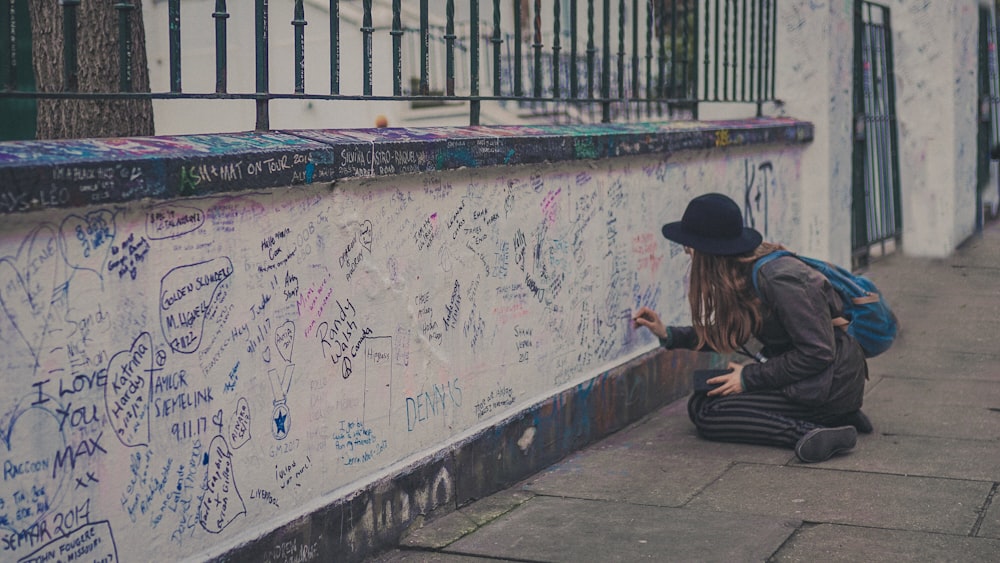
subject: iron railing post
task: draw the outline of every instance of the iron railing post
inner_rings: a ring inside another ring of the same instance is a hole
[[[757,65],[757,100],[763,99],[764,93],[764,66],[763,62],[765,18],[763,0],[761,0],[758,16],[757,53],[756,59]]]
[[[772,40],[767,23],[768,14],[772,12],[776,14],[776,10],[771,10],[771,4],[769,0],[762,0],[760,9],[761,27],[761,31],[758,64],[761,82],[760,87],[760,94],[756,100],[758,111],[758,116],[762,115],[762,102],[767,97],[769,80],[770,66],[768,62],[767,56],[770,51],[769,45]]]
[[[872,39],[875,45],[875,53],[878,57],[878,64],[875,68],[879,71],[879,80],[873,82],[873,90],[877,92],[874,106],[878,114],[878,149],[881,157],[888,142],[890,116],[888,111],[886,57],[884,40],[887,33],[887,28],[884,24],[884,12],[883,15],[883,25],[872,25]],[[887,223],[886,219],[885,188],[891,182],[889,164],[884,158],[878,158],[879,170],[879,179],[877,188],[874,197],[880,202],[876,213],[873,209],[875,220],[875,233],[878,240],[884,240],[883,236]]]
[[[17,87],[17,31],[16,8],[15,2],[11,0],[0,0],[0,40],[7,50],[5,57],[0,56],[0,76],[4,81],[0,87],[14,91]],[[0,49],[0,54],[4,54],[4,49]]]
[[[119,91],[124,92],[132,92],[132,66],[131,15],[134,8],[130,0],[119,0],[114,6],[118,13],[119,70]]]
[[[656,92],[658,113],[662,116],[662,106],[660,102],[667,96],[666,91],[666,57],[667,53],[666,48],[666,24],[665,20],[666,14],[666,4],[665,0],[659,0],[659,6],[658,17],[656,23],[659,49],[658,54],[658,65],[657,88]]]
[[[719,101],[719,71],[720,67],[719,63],[720,33],[720,25],[721,19],[719,13],[719,0],[715,0],[715,8],[713,13],[714,17],[714,52],[711,58],[713,73],[712,81],[713,89],[713,101]]]
[[[429,72],[430,68],[429,53],[430,48],[429,21],[429,11],[428,0],[420,0],[420,35],[421,39],[420,44],[420,74],[419,95],[427,95],[429,92]]]
[[[265,131],[269,129],[269,74],[268,63],[269,59],[268,48],[268,0],[255,0],[255,63],[256,85],[256,122],[255,129],[259,131]]]
[[[737,101],[740,99],[739,94],[739,81],[742,76],[739,66],[740,64],[740,46],[739,42],[741,25],[740,18],[742,14],[739,7],[734,2],[732,17],[733,21],[732,34],[732,60],[731,67],[733,83],[731,93],[731,101]],[[739,4],[745,6],[745,0]]]
[[[215,19],[215,35],[216,43],[215,47],[216,55],[216,93],[225,93],[227,89],[227,20],[230,16],[227,10],[226,0],[216,0],[213,16]]]
[[[990,174],[990,90],[989,42],[991,13],[987,6],[979,5],[979,36],[977,42],[979,46],[976,59],[978,80],[978,107],[976,111],[977,122],[976,129],[976,232],[981,232],[983,228],[983,190],[989,180]]]
[[[173,93],[178,93],[182,91],[181,67],[181,23],[180,0],[169,0],[168,7],[168,44],[169,56],[170,90]]]
[[[619,100],[625,100],[625,0],[618,0],[618,96]]]
[[[759,80],[757,77],[757,57],[754,55],[756,47],[756,43],[759,42],[757,7],[760,2],[751,2],[750,17],[750,42],[747,52],[750,56],[749,69],[749,91],[752,98],[757,99],[755,86],[759,90]]]
[[[646,51],[645,55],[646,61],[646,95],[647,117],[652,115],[653,83],[652,71],[653,49],[653,35],[654,19],[653,0],[646,0],[647,17],[646,20]]]
[[[63,92],[76,92],[78,88],[78,52],[77,23],[77,10],[81,0],[60,0],[63,10]]]
[[[862,11],[862,0],[853,0],[853,85],[852,83],[854,121],[853,125],[852,172],[852,202],[851,206],[852,224],[852,255],[867,246],[864,235],[866,227],[865,214],[865,163],[867,148],[866,138],[867,130],[864,87],[864,25]],[[757,87],[760,92],[760,82],[758,78]]]
[[[542,71],[543,67],[542,60],[542,50],[543,46],[542,42],[541,21],[541,0],[534,0],[535,17],[533,19],[533,41],[532,45],[534,58],[533,87],[534,97],[541,98],[543,90],[542,79]]]
[[[457,38],[455,31],[455,11],[454,0],[447,0],[446,7],[446,31],[445,36],[446,48],[446,96],[455,96],[455,91],[456,68],[455,61],[455,42]]]
[[[16,71],[17,67],[16,55],[17,43],[16,37],[17,29],[15,13],[15,3],[10,0],[0,0],[0,78],[3,82],[0,87],[9,90],[15,90],[17,85]]]
[[[594,99],[595,68],[595,60],[597,51],[594,38],[594,22],[595,18],[594,9],[594,0],[588,0],[587,27],[588,39],[586,52],[587,56],[588,92],[587,99]]]
[[[704,54],[704,76],[702,79],[703,88],[701,98],[707,99],[709,94],[709,83],[711,56],[711,45],[710,47],[711,29],[710,27],[711,21],[708,2],[706,1],[701,12],[704,16],[703,28],[705,33]]]
[[[731,0],[725,0],[725,9],[724,7],[722,34],[723,38],[722,57],[722,62],[721,66],[722,72],[722,100],[728,100],[729,92],[729,68],[730,64],[729,59],[730,21],[730,4]],[[718,60],[718,49],[715,67],[716,67],[716,76],[718,76],[718,70],[720,66]],[[718,34],[719,17],[717,13],[716,28]],[[718,9],[718,1],[716,5]]]
[[[625,52],[625,11],[625,0],[619,0],[618,11],[618,73],[617,77],[618,95],[618,99],[625,100],[624,82],[626,73],[625,66],[626,53]]]
[[[776,41],[774,35],[777,28],[777,9],[776,0],[770,0],[768,4],[771,15],[770,25],[768,27],[768,38],[770,45],[770,57],[768,61],[769,79],[770,86],[766,99],[775,99],[775,94],[774,90],[776,66],[774,63],[776,55]]]
[[[300,94],[305,92],[305,41],[304,28],[309,23],[305,20],[303,0],[295,0],[294,9],[294,17],[290,24],[294,26],[294,52],[295,92]]]
[[[694,17],[689,16],[690,5],[685,6],[684,14],[681,20],[681,35],[684,39],[683,49],[684,53],[680,82],[683,86],[682,99],[689,100],[695,97],[695,91],[691,91],[693,83],[696,89],[697,65],[697,47],[698,43],[697,6],[694,7]],[[689,24],[689,17],[694,21]]]
[[[603,5],[603,39],[601,96],[604,101],[602,103],[602,123],[610,123],[611,119],[610,105],[611,89],[611,25],[610,0],[604,0]]]
[[[520,0],[514,0],[513,4],[514,10],[514,88],[514,97],[523,97],[523,89],[522,52],[523,34],[521,16],[522,16]]]
[[[678,9],[676,1],[672,6],[671,23],[671,62],[669,70],[669,92],[668,97],[673,98],[677,97],[677,79],[676,75],[678,48],[678,35],[677,31]]]
[[[875,79],[875,73],[877,69],[877,54],[875,50],[872,28],[870,21],[871,4],[866,2],[862,4],[869,13],[867,20],[864,25],[864,56],[867,57],[864,66],[864,80],[866,127],[866,180],[864,196],[865,228],[863,234],[866,245],[870,243],[871,239],[872,225],[876,221],[871,215],[871,199],[879,181],[877,166],[881,160],[872,152],[877,151],[879,135],[878,126],[878,114],[876,110],[876,90],[878,85]]]
[[[630,89],[632,93],[632,99],[637,101],[640,97],[639,89],[640,79],[639,37],[640,30],[638,13],[639,11],[639,0],[633,0],[632,15],[632,25],[633,29],[632,38],[632,71],[631,75],[632,83]]]
[[[329,47],[330,55],[330,91],[331,95],[340,95],[340,29],[339,6],[339,0],[330,0],[329,19],[330,17],[330,43]]]
[[[560,98],[560,76],[561,68],[560,64],[561,42],[561,4],[558,0],[553,3],[554,7],[553,12],[553,36],[552,55],[553,59],[552,72],[552,97],[556,99]]]
[[[392,40],[393,80],[393,96],[402,96],[402,37],[404,32],[402,28],[401,15],[401,0],[393,0],[392,7],[392,28],[390,32]]]
[[[493,32],[491,41],[493,46],[493,94],[498,97],[502,95],[501,84],[502,78],[501,68],[502,64],[501,47],[503,41],[501,31],[501,15],[500,0],[493,0]]]
[[[694,52],[690,54],[690,61],[686,60],[686,67],[690,63],[691,73],[690,81],[685,81],[685,88],[689,89],[693,86],[693,91],[685,94],[685,98],[689,98],[693,99],[692,112],[692,119],[697,120],[699,111],[699,102],[701,98],[698,95],[698,75],[697,52],[699,41],[700,24],[699,15],[704,12],[696,3],[695,8],[695,14],[693,19],[691,45],[693,46]],[[687,21],[685,17],[685,26]]]
[[[470,72],[471,76],[470,93],[470,125],[480,125],[481,102],[478,98],[480,94],[480,43],[479,0],[470,0],[470,18],[471,24],[470,37],[470,61],[471,67]]]
[[[1000,141],[1000,108],[998,108],[998,102],[1000,102],[1000,77],[998,77],[997,28],[996,17],[991,17],[988,30],[988,75],[990,110],[991,124],[990,147],[997,146]],[[990,159],[995,159],[992,155]]]
[[[742,40],[742,47],[740,50],[741,56],[740,73],[740,101],[746,101],[747,55],[748,50],[747,27],[748,11],[747,6],[748,2],[744,2],[741,12],[742,24],[741,36]]]
[[[886,105],[889,112],[890,119],[889,123],[890,129],[889,133],[891,168],[892,179],[900,179],[898,151],[898,134],[896,122],[896,109],[895,104],[896,96],[894,75],[890,73],[886,81],[887,101]],[[890,204],[893,210],[893,232],[897,241],[902,231],[902,206],[900,200],[900,187],[898,181],[893,181],[890,192]],[[885,16],[884,24],[887,31],[885,35],[886,63],[888,69],[894,71],[894,54],[891,21],[891,14],[889,8],[884,8]],[[773,77],[774,69],[774,48],[772,44],[772,62],[771,99],[774,99],[774,81]]]
[[[363,96],[372,96],[373,62],[373,54],[372,49],[373,45],[372,0],[364,0],[363,5],[363,20],[361,29],[362,35],[363,82]]]
[[[570,32],[571,38],[570,61],[570,74],[569,78],[570,84],[570,98],[574,99],[578,98],[579,92],[578,59],[578,12],[577,10],[578,0],[571,0],[570,9]]]

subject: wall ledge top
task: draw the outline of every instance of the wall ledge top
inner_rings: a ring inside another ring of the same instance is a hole
[[[0,214],[133,201],[147,198],[155,200],[281,187],[359,177],[373,177],[458,169],[596,159],[764,144],[812,142],[813,124],[790,118],[757,118],[721,121],[576,125],[538,125],[275,131],[179,136],[0,142]]]

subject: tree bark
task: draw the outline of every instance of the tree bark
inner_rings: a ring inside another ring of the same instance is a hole
[[[37,139],[106,137],[150,135],[154,133],[152,102],[148,99],[42,99],[38,101]],[[82,93],[119,92],[119,53],[117,0],[82,0],[77,9],[78,63],[78,91]],[[66,92],[63,75],[63,6],[55,0],[30,0],[32,26],[33,62],[38,92]],[[130,0],[135,7],[131,12],[131,72],[133,92],[149,92],[149,81],[141,0]]]

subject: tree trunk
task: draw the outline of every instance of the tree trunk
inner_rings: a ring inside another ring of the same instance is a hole
[[[152,102],[148,99],[42,99],[38,101],[37,139],[105,137],[150,135],[154,133]],[[82,93],[119,92],[119,54],[117,1],[111,0],[83,0],[77,8],[78,64],[78,91]],[[63,75],[63,6],[55,0],[30,0],[36,86],[39,92],[66,92]],[[136,9],[131,10],[131,70],[132,92],[149,92],[149,81],[141,0],[131,0]]]

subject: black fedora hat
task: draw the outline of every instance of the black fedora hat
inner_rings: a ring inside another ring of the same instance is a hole
[[[681,221],[666,224],[661,228],[665,238],[706,254],[717,255],[734,255],[749,252],[761,244],[763,236],[752,228],[744,227],[742,213],[738,205],[730,198],[722,194],[710,193],[695,198],[690,201],[684,213]]]

